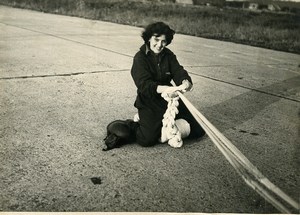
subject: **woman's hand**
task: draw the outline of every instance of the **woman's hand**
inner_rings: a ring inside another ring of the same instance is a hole
[[[167,94],[169,98],[174,98],[178,96],[177,90],[178,92],[179,88],[177,87],[170,87],[166,88],[162,93],[165,94]]]
[[[182,89],[181,92],[185,93],[183,92],[191,91],[193,87],[193,86],[189,81],[185,79],[186,80],[183,80],[181,85],[179,87]]]
[[[171,86],[159,85],[157,88],[157,93],[161,94],[162,93],[166,94],[171,98],[177,97],[178,95],[177,91],[184,93],[191,90],[193,86],[188,80],[183,80],[181,85],[177,86]]]
[[[164,92],[170,93],[173,92],[180,90],[182,90],[178,87],[174,87],[165,85],[159,85],[157,88],[156,92],[160,94]]]

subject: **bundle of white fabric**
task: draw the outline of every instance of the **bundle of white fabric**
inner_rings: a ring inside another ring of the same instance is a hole
[[[179,100],[179,96],[174,97],[170,97],[168,93],[162,93],[162,97],[168,102],[168,105],[162,121],[163,124],[161,132],[161,137],[160,141],[163,143],[168,141],[169,145],[175,148],[180,148],[183,144],[183,143],[182,139],[186,137],[190,134],[190,126],[188,122],[186,120],[182,119],[175,120],[176,116],[178,113]]]

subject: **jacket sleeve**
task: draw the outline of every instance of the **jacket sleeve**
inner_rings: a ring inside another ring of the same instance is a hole
[[[158,83],[154,81],[147,63],[145,58],[138,54],[134,57],[133,62],[133,64],[131,70],[131,75],[137,88],[138,88],[138,93],[140,93],[144,96],[150,98],[157,96],[157,89]]]
[[[183,80],[187,80],[192,84],[193,84],[191,78],[188,74],[188,73],[179,63],[175,54],[172,53],[170,57],[170,64],[171,72],[173,76],[173,79],[177,86],[181,85]]]

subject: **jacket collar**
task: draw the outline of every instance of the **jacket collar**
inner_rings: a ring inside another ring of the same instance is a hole
[[[150,51],[151,53],[151,51],[148,45],[145,44],[145,53],[147,56]]]

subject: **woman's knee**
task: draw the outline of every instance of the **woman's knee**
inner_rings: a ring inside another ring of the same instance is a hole
[[[192,125],[191,126],[191,132],[189,138],[198,138],[203,137],[206,133],[205,131],[199,124],[195,123]]]
[[[149,141],[145,140],[147,141],[143,140],[137,140],[137,142],[140,146],[145,147],[150,147],[155,145],[156,143],[157,145],[157,141]]]
[[[143,132],[139,129],[137,132],[136,139],[137,143],[142,146],[145,147],[149,147],[153,146],[158,143],[158,138],[159,138],[157,134],[153,133],[152,134],[148,132],[147,132],[146,136],[144,133],[146,132]]]

